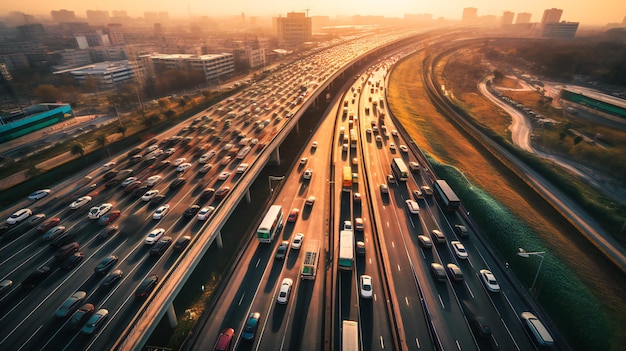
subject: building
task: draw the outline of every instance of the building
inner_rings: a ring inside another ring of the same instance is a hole
[[[517,14],[516,22],[514,23],[519,24],[527,24],[531,22],[531,18],[532,14],[530,13],[522,12]]]
[[[233,50],[234,59],[237,66],[245,69],[252,68],[263,67],[266,63],[266,54],[265,49],[261,48],[245,47],[247,48],[238,48]]]
[[[3,114],[0,118],[0,144],[30,133],[67,120],[75,116],[69,104],[40,104]]]
[[[546,9],[543,14],[542,21],[541,19],[541,24],[552,23],[559,23],[562,15],[563,11],[562,9],[553,8],[551,9]]]
[[[234,58],[234,54],[224,53],[219,54],[196,55],[190,54],[157,54],[140,56],[141,64],[142,68],[148,76],[154,76],[159,69],[185,69],[189,68],[198,70],[203,72],[207,81],[213,81],[217,79],[225,77],[233,73],[235,69]]]
[[[579,25],[579,22],[566,22],[564,21],[559,23],[547,23],[543,24],[542,37],[554,39],[574,39],[577,29]]]
[[[28,24],[22,25],[17,27],[20,39],[25,40],[36,40],[42,38],[45,34],[45,32],[42,24],[38,23],[33,24]]]
[[[92,61],[90,53],[88,50],[74,49],[66,49],[57,53],[60,55],[59,62],[58,62],[60,67],[67,67],[67,68],[83,66],[90,64]]]
[[[109,89],[113,88],[118,84],[132,80],[135,76],[132,64],[127,60],[123,60],[121,61],[110,61],[95,63],[80,67],[77,68],[54,72],[54,74],[63,74],[70,73],[78,83],[84,83],[87,77],[94,77],[97,81],[100,88],[105,89]]]
[[[109,19],[109,15],[108,11],[96,10],[87,10],[86,13],[87,19],[89,23],[94,24],[104,24],[108,23]]]
[[[508,26],[513,24],[514,16],[515,18],[515,13],[508,11],[504,11],[501,20],[501,24],[504,26]]]
[[[469,7],[463,9],[462,20],[462,22],[473,22],[477,21],[478,17],[477,12],[477,8]]]
[[[59,10],[55,10],[51,11],[52,20],[55,22],[61,23],[66,22],[74,22],[77,20],[74,11],[66,10],[67,9],[63,9]]]
[[[274,22],[279,43],[279,45],[290,47],[297,47],[302,45],[307,42],[311,41],[312,35],[312,22],[310,17],[307,17],[305,13],[291,12],[285,17],[275,17]]]

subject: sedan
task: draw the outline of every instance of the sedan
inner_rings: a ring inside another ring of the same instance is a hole
[[[202,166],[199,171],[201,173],[208,173],[213,167],[213,165],[211,164],[206,164]]]
[[[110,270],[118,261],[118,256],[112,255],[110,255],[101,260],[99,264],[94,268],[94,272],[100,274],[104,274]]]
[[[141,181],[136,180],[132,182],[125,187],[124,190],[126,193],[130,193],[134,191],[135,189],[139,188],[142,183]]]
[[[108,225],[114,221],[121,215],[121,211],[119,210],[115,210],[103,216],[98,220],[98,224],[104,226]]]
[[[292,287],[293,283],[293,280],[289,278],[284,278],[281,284],[280,290],[277,299],[277,303],[282,304],[286,304],[288,301]]]
[[[104,309],[99,309],[95,314],[91,316],[87,322],[80,331],[84,334],[91,334],[97,330],[105,321],[108,315],[108,310]]]
[[[165,200],[166,196],[162,194],[160,194],[155,196],[154,196],[151,201],[151,203],[157,204],[161,203]]]
[[[177,178],[171,182],[169,187],[173,190],[178,188],[183,185],[186,181],[187,180],[183,177],[179,177]]]
[[[295,208],[290,211],[290,212],[287,219],[287,222],[291,222],[294,223],[297,221],[299,214],[299,209]]]
[[[215,194],[215,196],[218,200],[219,199],[223,198],[229,193],[230,189],[229,187],[225,187],[218,189]]]
[[[316,197],[312,195],[308,197],[305,201],[305,205],[309,206],[313,206],[315,202],[316,198]]]
[[[169,211],[170,207],[169,204],[165,204],[156,209],[154,213],[153,214],[152,218],[158,220],[164,218]]]
[[[362,298],[372,298],[373,294],[372,284],[372,280],[371,276],[367,275],[361,275],[360,278],[360,294]]]
[[[172,163],[173,166],[177,167],[184,163],[185,163],[186,159],[187,158],[179,158],[177,159],[173,162]]]
[[[53,217],[40,224],[36,229],[36,231],[40,233],[44,233],[56,226],[60,223],[60,218],[58,217]]]
[[[125,187],[132,183],[133,182],[139,180],[135,177],[129,177],[120,183],[121,188],[122,187]]]
[[[284,259],[286,256],[288,248],[289,242],[287,241],[282,241],[279,245],[277,249],[275,258],[280,259]]]
[[[94,219],[98,219],[102,216],[107,213],[112,209],[113,205],[110,203],[104,203],[99,206],[95,207],[92,207],[89,211],[88,218],[93,220]]]
[[[43,190],[38,190],[32,193],[28,196],[28,199],[32,201],[38,200],[50,194],[51,190],[49,189],[41,189]]]
[[[6,220],[7,224],[13,225],[18,223],[24,220],[30,216],[31,214],[32,216],[32,212],[29,208],[25,208],[19,210],[14,213]]]
[[[165,231],[165,229],[161,228],[156,228],[150,232],[146,238],[145,243],[149,245],[151,245],[155,243],[164,235]]]
[[[83,302],[86,298],[87,295],[85,291],[77,291],[64,301],[64,303],[56,310],[55,315],[58,318],[64,318],[68,316],[74,312]]]
[[[178,238],[174,245],[174,249],[177,250],[182,250],[190,244],[191,238],[190,236],[183,236]]]
[[[184,211],[184,216],[188,218],[192,217],[199,211],[200,207],[200,206],[195,204],[193,205],[192,205]]]
[[[91,201],[93,197],[89,196],[82,196],[70,204],[69,207],[70,209],[75,210],[80,208]]]
[[[150,275],[143,280],[136,290],[135,295],[136,298],[146,298],[155,287],[159,279],[158,275],[154,275]]]
[[[180,173],[185,172],[192,166],[191,163],[181,163],[176,169],[176,171]]]
[[[354,227],[355,231],[363,231],[364,229],[364,222],[362,218],[355,218],[354,223]]]
[[[10,290],[13,285],[13,281],[8,279],[4,279],[6,280],[0,281],[0,297],[4,295]]]
[[[260,318],[260,313],[258,312],[254,312],[250,313],[246,321],[243,332],[241,335],[242,340],[250,341],[254,339]]]
[[[457,241],[451,241],[450,243],[453,249],[456,256],[460,259],[466,259],[468,258],[468,254],[464,246],[461,242]]]
[[[446,269],[451,279],[455,281],[460,281],[464,280],[463,274],[461,270],[456,264],[450,263],[446,265]]]
[[[409,151],[407,146],[405,145],[400,145],[400,150],[405,153],[409,153],[407,152]]]
[[[148,186],[153,186],[160,182],[160,180],[163,178],[159,175],[155,175],[146,179],[144,183]]]
[[[419,243],[422,247],[427,248],[431,248],[433,244],[432,245],[432,240],[428,237],[424,235],[419,235],[418,238]]]
[[[141,198],[142,201],[146,202],[151,200],[156,196],[159,194],[159,190],[154,189],[146,192]]]
[[[66,228],[65,226],[55,226],[47,231],[43,236],[43,240],[49,241],[53,240],[64,232],[65,232]]]
[[[313,170],[310,168],[309,168],[305,170],[303,174],[303,179],[308,180],[310,180],[312,178]]]
[[[36,225],[45,220],[47,216],[43,213],[39,213],[29,217],[29,218],[26,222],[27,227],[32,227]],[[8,230],[9,227],[5,225],[1,225],[1,227],[7,228],[4,230]],[[2,235],[2,232],[0,232],[0,235]]]
[[[88,303],[81,306],[78,310],[73,313],[67,325],[68,329],[72,330],[76,330],[86,322],[86,320],[90,318],[94,311],[94,305]]]
[[[200,195],[200,199],[207,199],[214,195],[215,191],[215,189],[211,187],[206,187]]]
[[[356,244],[356,251],[357,255],[362,256],[364,256],[366,252],[366,250],[365,243],[362,241],[357,241]]]
[[[222,171],[218,177],[218,180],[223,181],[227,180],[230,177],[231,173],[227,171]]]
[[[118,231],[119,227],[117,225],[113,225],[104,229],[98,234],[98,238],[102,239],[106,239],[107,238],[113,234]]]
[[[494,292],[499,292],[500,291],[500,287],[495,277],[490,270],[485,269],[481,269],[479,272],[483,282],[487,290]]]
[[[212,206],[207,206],[209,207],[204,207],[198,212],[197,216],[197,220],[202,221],[206,220],[213,212],[216,209]]]
[[[64,260],[61,264],[61,268],[65,270],[69,270],[76,266],[84,257],[84,253],[82,252],[76,252]]]
[[[116,284],[123,276],[123,271],[119,269],[117,269],[110,273],[106,276],[105,277],[101,283],[101,287],[105,288],[110,287]]]
[[[164,236],[151,248],[150,252],[150,255],[157,256],[159,256],[163,254],[171,244],[172,242],[172,237],[168,236]]]
[[[304,234],[302,233],[297,233],[294,237],[293,242],[292,240],[291,248],[297,250],[301,248],[304,238]]]

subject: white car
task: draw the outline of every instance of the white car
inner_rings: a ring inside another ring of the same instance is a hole
[[[135,177],[129,177],[120,183],[121,188],[122,187],[125,187],[131,183],[137,180],[137,178]]]
[[[297,233],[294,237],[293,242],[292,240],[291,248],[297,250],[301,248],[304,238],[304,234],[302,233]]]
[[[167,156],[171,155],[176,152],[176,149],[174,148],[169,148],[165,150],[165,154],[169,155]]]
[[[308,197],[305,201],[305,205],[309,206],[313,206],[315,202],[316,198],[316,197],[312,195]]]
[[[307,180],[310,180],[312,176],[313,172],[314,171],[310,168],[309,168],[305,170],[303,174],[303,178]]]
[[[209,151],[209,152],[202,155],[199,160],[199,163],[205,163],[207,162],[216,155],[216,152],[214,151]]]
[[[153,198],[159,194],[159,190],[154,189],[146,192],[141,198],[141,200],[145,202],[149,201]]]
[[[391,134],[394,136],[398,136],[399,135],[397,130],[392,130]]]
[[[409,151],[407,146],[405,145],[400,145],[400,150],[405,153],[409,153],[407,152]]]
[[[107,213],[112,209],[113,205],[110,203],[104,203],[99,206],[93,207],[89,210],[88,217],[90,219],[98,219],[102,216]]]
[[[155,175],[145,179],[147,180],[143,183],[148,186],[153,186],[157,184],[161,181],[162,177],[159,175]]]
[[[280,290],[277,299],[277,303],[283,304],[287,303],[289,298],[293,283],[293,280],[289,278],[284,278],[281,284]]]
[[[112,161],[110,162],[109,162],[105,164],[101,167],[103,171],[104,170],[109,170],[113,168],[116,164],[116,162]]]
[[[91,201],[93,197],[89,196],[82,196],[70,204],[69,207],[70,209],[75,210],[80,208]]]
[[[161,228],[156,228],[150,232],[146,238],[145,243],[149,245],[155,244],[164,234],[165,233],[165,229]]]
[[[494,292],[499,292],[500,291],[500,287],[495,277],[490,270],[484,269],[483,269],[479,271],[479,272],[483,282],[487,290]]]
[[[360,294],[362,298],[372,298],[373,294],[372,284],[372,280],[371,276],[367,275],[361,275],[360,278]]]
[[[391,151],[392,150],[396,150],[396,147],[394,143],[390,143],[389,147]]]
[[[230,177],[231,173],[227,171],[222,171],[218,177],[218,180],[222,181],[226,180]]]
[[[412,214],[419,214],[419,206],[417,202],[413,200],[407,199],[405,202],[407,206],[408,211]]]
[[[42,190],[38,190],[32,193],[28,196],[28,199],[32,201],[38,200],[50,194],[51,190],[49,189],[40,189]]]
[[[207,173],[214,167],[212,166],[214,165],[206,163],[208,164],[204,164],[199,171],[201,173]]]
[[[186,159],[187,158],[179,158],[175,160],[172,164],[173,166],[177,166],[176,167],[181,165],[181,164],[185,163]]]
[[[165,204],[156,209],[152,217],[154,219],[160,219],[164,218],[169,211],[170,207],[169,204]]]
[[[302,159],[301,157],[300,164],[300,165],[304,165],[308,162],[308,158],[307,157],[303,157]]]
[[[460,259],[467,259],[468,257],[468,253],[465,248],[463,244],[459,241],[451,241],[450,243],[454,251],[456,256]]]
[[[24,208],[17,211],[6,220],[7,224],[15,224],[20,222],[32,215],[32,211],[28,208]]]
[[[317,148],[318,144],[318,142],[316,141],[314,141],[311,146],[313,149]]]
[[[198,212],[197,216],[197,220],[202,221],[206,220],[211,214],[216,209],[212,206],[207,206],[209,207],[204,207]]]
[[[237,167],[236,172],[236,173],[240,174],[245,172],[247,169],[249,165],[246,163],[242,163]]]
[[[221,161],[221,165],[226,165],[231,162],[232,157],[230,156],[227,156],[223,157]]]
[[[191,163],[181,163],[176,169],[177,172],[184,172],[191,168]]]

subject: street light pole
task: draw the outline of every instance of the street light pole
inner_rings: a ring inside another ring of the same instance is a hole
[[[518,256],[527,258],[531,256],[531,255],[540,256],[541,260],[535,275],[532,283],[530,289],[531,292],[534,292],[534,287],[541,269],[545,255],[545,252],[528,252],[523,249],[524,248],[519,248],[519,252],[517,254]]]

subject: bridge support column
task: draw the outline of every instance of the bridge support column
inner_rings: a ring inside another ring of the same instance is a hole
[[[276,147],[276,148],[272,155],[271,159],[278,165],[280,165],[280,158],[279,147]]]
[[[218,231],[217,235],[215,240],[218,248],[223,248],[223,243],[221,233],[221,231]]]
[[[296,123],[295,130],[296,128],[296,133],[299,134],[299,123],[300,122]]]
[[[251,199],[250,190],[249,188],[246,192],[246,199],[248,203],[251,203]]]
[[[177,325],[177,320],[176,313],[172,302],[170,304],[167,310],[167,315],[169,323],[171,328],[175,328]]]

